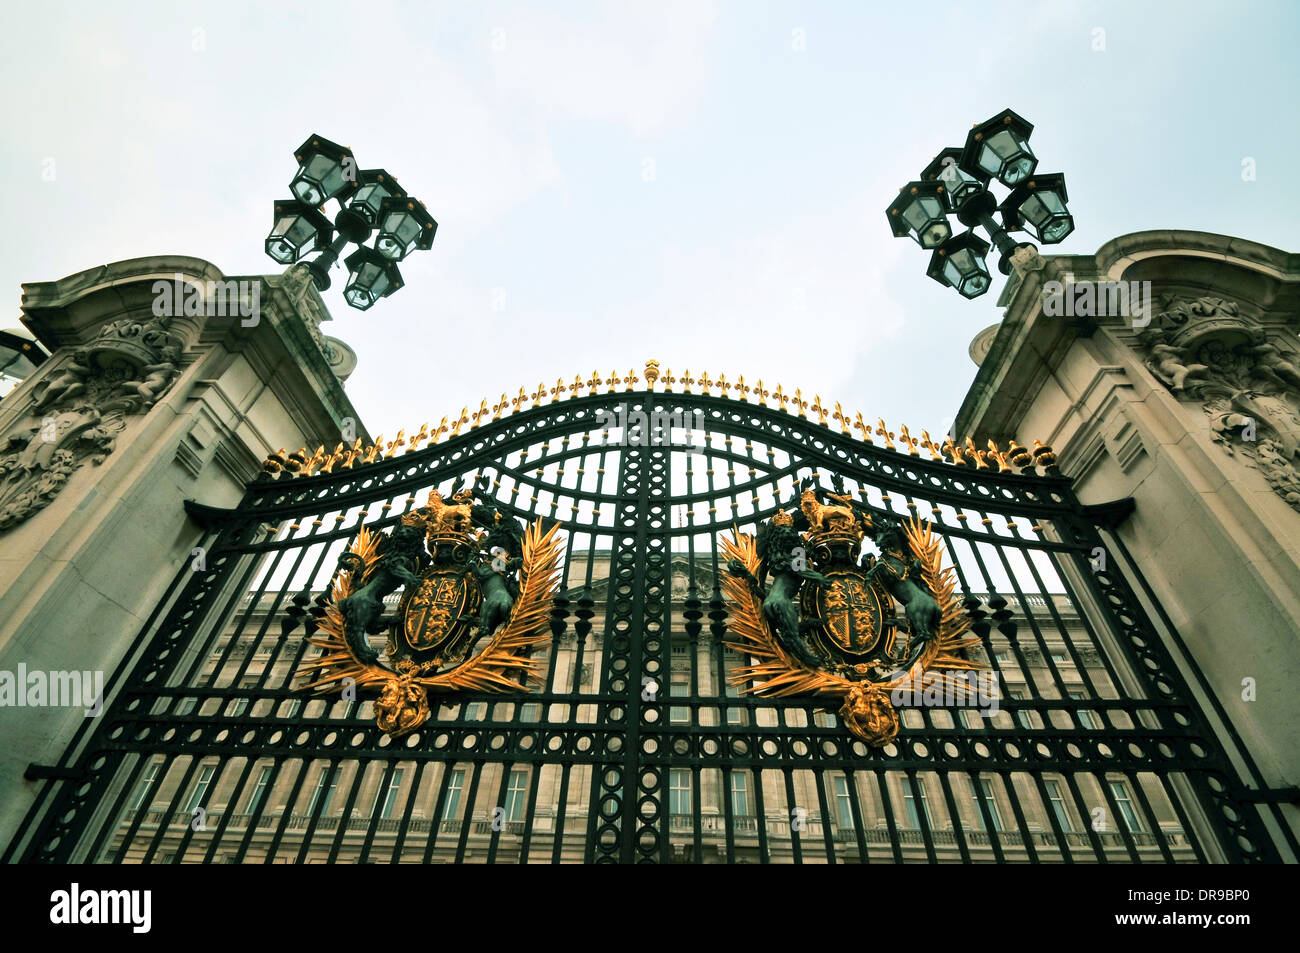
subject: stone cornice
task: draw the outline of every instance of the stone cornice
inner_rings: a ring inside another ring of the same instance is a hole
[[[1122,317],[1075,319],[1043,315],[1044,282],[1073,280],[1152,281],[1154,294],[1216,295],[1237,301],[1250,312],[1274,314],[1273,323],[1300,330],[1300,255],[1230,236],[1183,230],[1151,230],[1119,236],[1103,245],[1094,256],[1045,256],[1043,269],[1027,273],[1010,296],[1004,317],[956,417],[957,436],[1002,440],[1014,435],[1024,412],[1033,402],[1044,381],[1056,370],[1073,340],[1104,327],[1122,337],[1132,336]],[[1187,258],[1207,259],[1205,267],[1187,269]]]

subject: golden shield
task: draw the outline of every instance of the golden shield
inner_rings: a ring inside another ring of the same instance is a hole
[[[831,571],[825,574],[832,580],[831,584],[805,584],[800,600],[804,618],[816,617],[823,621],[811,633],[825,650],[852,663],[866,661],[879,650],[890,647],[881,643],[886,607],[893,608],[889,595],[864,579],[860,573],[849,571]]]
[[[456,568],[435,568],[422,575],[419,585],[405,597],[401,609],[402,623],[398,633],[411,653],[439,653],[452,655],[468,633],[478,611],[481,600],[479,586],[473,576]]]

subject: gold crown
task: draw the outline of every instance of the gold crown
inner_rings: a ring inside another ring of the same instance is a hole
[[[771,519],[772,524],[780,526],[789,526],[793,525],[793,516],[789,513],[785,511],[778,511]]]

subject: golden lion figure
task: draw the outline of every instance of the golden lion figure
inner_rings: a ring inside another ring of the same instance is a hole
[[[375,704],[376,721],[381,730],[393,737],[400,737],[422,724],[430,717],[430,707],[425,689],[412,681],[412,677],[408,674],[387,680]]]
[[[800,497],[800,509],[810,524],[812,533],[820,533],[834,529],[852,531],[857,522],[857,516],[849,506],[820,504],[811,488],[803,491]]]
[[[883,691],[870,684],[854,683],[845,694],[839,714],[849,730],[872,746],[878,747],[891,741],[897,736],[899,728],[899,718],[888,697]]]

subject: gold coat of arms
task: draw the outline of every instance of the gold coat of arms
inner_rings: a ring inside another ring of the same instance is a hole
[[[805,482],[796,507],[785,506],[759,527],[756,536],[739,533],[721,542],[730,570],[722,581],[733,608],[729,627],[739,640],[727,644],[754,661],[732,673],[731,682],[758,696],[823,695],[840,699],[839,715],[852,733],[875,748],[896,738],[900,724],[890,693],[913,690],[924,679],[942,681],[950,672],[983,668],[980,663],[964,658],[964,650],[981,644],[977,637],[964,637],[970,625],[954,595],[953,568],[943,566],[942,543],[919,518],[885,522],[848,495],[817,491]],[[865,539],[872,538],[880,553],[861,553]],[[901,605],[903,620],[894,618]]]
[[[375,704],[377,724],[391,736],[405,735],[430,718],[429,692],[455,691],[521,691],[538,673],[538,661],[530,657],[530,649],[548,640],[547,616],[560,582],[558,565],[563,548],[557,524],[545,531],[540,519],[526,529],[492,504],[477,502],[474,491],[466,488],[445,501],[438,491],[430,492],[426,504],[405,515],[388,535],[362,528],[342,557],[312,644],[324,649],[323,654],[307,661],[297,674],[309,680],[301,690],[338,691],[348,686],[378,692]],[[385,616],[384,598],[403,588],[394,616]],[[369,636],[387,632],[387,646],[382,656],[370,643]]]

